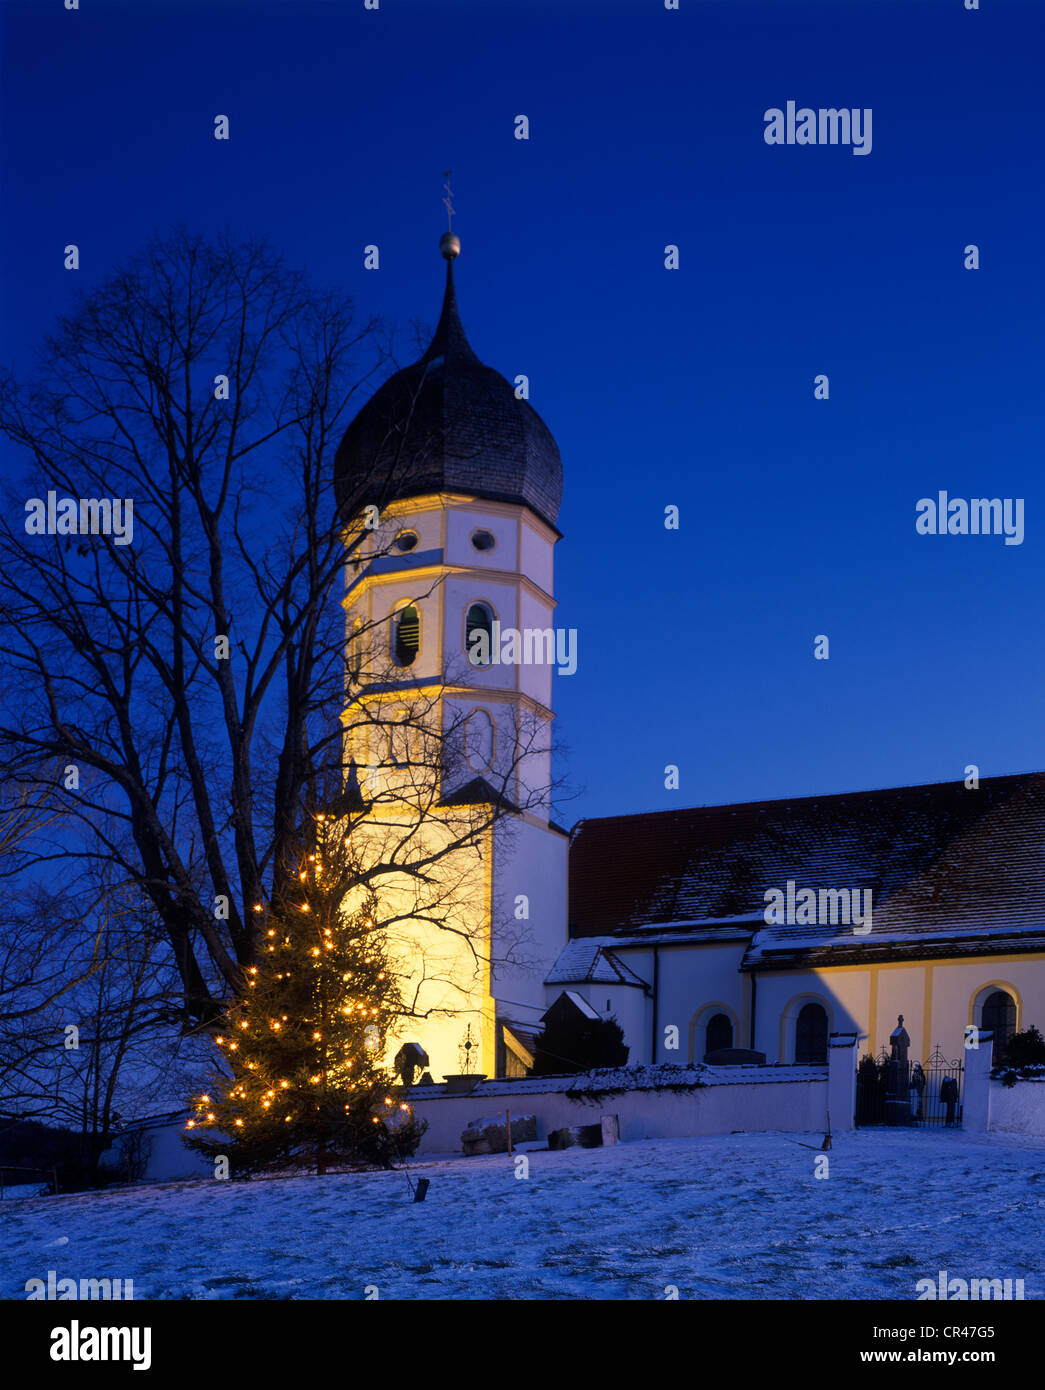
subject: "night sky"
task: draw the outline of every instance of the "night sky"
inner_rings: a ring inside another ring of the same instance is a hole
[[[455,269],[461,315],[474,350],[511,380],[521,372],[562,453],[566,481],[557,554],[557,623],[579,629],[579,671],[555,681],[567,776],[582,794],[560,808],[561,819],[961,778],[970,762],[985,776],[1041,768],[1044,663],[1042,605],[1043,88],[1045,9],[1035,0],[985,0],[977,13],[956,0],[711,3],[658,1],[381,0],[376,12],[356,0],[183,1],[2,3],[2,357],[28,372],[33,347],[73,298],[170,225],[267,237],[320,283],[342,285],[363,312],[435,325],[443,288],[441,172],[451,167],[462,253]],[[1025,538],[916,535],[915,502],[943,489],[953,497],[1025,498]],[[786,104],[873,109],[873,149],[766,145],[763,112]],[[62,269],[66,243],[81,246],[81,272]],[[363,270],[363,246],[380,245],[381,270]],[[230,116],[231,140],[213,140],[216,114]],[[830,400],[813,399],[816,374],[830,376]],[[816,635],[830,637],[830,661],[813,660]],[[963,269],[963,248],[980,247],[981,269]],[[666,505],[680,507],[681,529],[664,530]],[[680,789],[664,789],[667,763],[680,766]],[[516,115],[530,117],[530,140],[514,139]],[[664,269],[666,245],[679,246],[680,269]]]

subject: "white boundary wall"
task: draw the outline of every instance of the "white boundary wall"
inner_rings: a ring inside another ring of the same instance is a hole
[[[1032,1080],[1028,1079],[1018,1080],[1014,1087],[1006,1087],[999,1081],[990,1081],[990,1130],[1038,1136],[1045,1136],[1045,1078]]]
[[[443,1087],[414,1087],[407,1098],[416,1116],[429,1122],[418,1152],[422,1154],[461,1153],[461,1135],[471,1121],[502,1116],[507,1108],[514,1115],[535,1114],[539,1141],[557,1128],[598,1123],[603,1115],[618,1116],[621,1141],[683,1137],[747,1131],[821,1132],[828,1126],[828,1067],[706,1067],[647,1066],[630,1073],[626,1070],[564,1077],[482,1082],[470,1094],[447,1094]],[[836,1129],[852,1126],[852,1111],[831,1119]],[[670,1089],[684,1084],[687,1078],[704,1083],[677,1090]],[[566,1094],[570,1090],[583,1093],[575,1099]],[[845,1054],[852,1066],[852,1053]]]
[[[469,1094],[451,1093],[446,1086],[415,1087],[405,1096],[416,1116],[429,1122],[418,1154],[461,1154],[461,1135],[471,1121],[502,1116],[506,1109],[516,1116],[535,1114],[539,1142],[556,1128],[598,1123],[603,1115],[617,1116],[621,1141],[763,1131],[822,1133],[830,1126],[837,1131],[853,1128],[856,1075],[856,1034],[835,1034],[829,1039],[828,1066],[728,1066],[658,1064],[598,1071],[570,1076],[481,1082]],[[146,1182],[211,1176],[213,1165],[180,1143],[187,1111],[180,1117],[162,1117],[144,1128],[149,1150]]]

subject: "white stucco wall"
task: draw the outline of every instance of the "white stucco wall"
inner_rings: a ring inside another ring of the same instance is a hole
[[[769,1131],[813,1133],[826,1129],[829,1109],[834,1129],[851,1128],[856,1049],[837,1039],[831,1044],[830,1067],[657,1067],[635,1073],[634,1068],[578,1076],[483,1082],[468,1095],[448,1095],[442,1087],[415,1087],[407,1096],[414,1114],[429,1123],[418,1153],[423,1155],[461,1153],[461,1134],[471,1122],[504,1113],[536,1115],[538,1140],[546,1139],[551,1129],[597,1123],[604,1114],[618,1116],[621,1142],[644,1139],[686,1137],[720,1133]],[[150,1129],[150,1157],[146,1180],[161,1181],[213,1176],[213,1166],[182,1146],[183,1119]],[[603,1096],[582,1094],[591,1085],[605,1089]],[[694,1078],[704,1084],[670,1089]],[[574,1100],[565,1094],[570,1089],[582,1093]],[[623,1081],[628,1089],[612,1090]]]
[[[617,1016],[625,1030],[625,1039],[630,1047],[629,1064],[653,1062],[677,1063],[700,1062],[704,1054],[704,1030],[708,1016],[719,1011],[728,1014],[734,1027],[734,1047],[747,1048],[745,995],[749,984],[739,970],[744,948],[743,941],[709,945],[659,946],[658,953],[657,1047],[653,1057],[652,1005],[637,988],[627,1000],[622,990],[614,998],[620,1009]],[[654,951],[650,948],[613,946],[614,953],[642,979],[652,984],[654,977]],[[606,987],[599,984],[571,985],[601,1013],[605,1015]],[[679,1046],[677,1051],[667,1049],[665,1029],[677,1026]]]
[[[497,1009],[500,1015],[536,1025],[548,1006],[543,981],[566,943],[566,916],[567,836],[552,829],[513,820],[496,828],[494,855],[494,964],[491,992],[495,999],[507,1001]],[[529,919],[516,919],[516,899],[525,896]],[[518,1008],[520,1002],[532,1008]],[[505,961],[509,952],[515,959]]]
[[[828,1018],[828,1032],[866,1032],[866,1023],[861,1014],[866,1015],[867,983],[846,972],[833,972],[829,980],[824,974],[813,971],[795,971],[769,975],[758,974],[755,1008],[755,1047],[766,1055],[767,1062],[791,1063],[794,1058],[794,1038],[796,1017],[806,1002],[818,1002],[825,1008]]]
[[[1035,1025],[1045,1030],[1045,956],[1016,959],[981,957],[967,960],[941,960],[915,964],[886,962],[868,966],[758,974],[755,1045],[771,1061],[790,1062],[793,1057],[793,1015],[805,999],[817,999],[828,1011],[829,1031],[857,1030],[861,1036],[861,1051],[878,1052],[887,1043],[901,1013],[911,1041],[910,1055],[923,1060],[938,1046],[948,1059],[962,1054],[965,1028],[970,1023],[980,1024],[982,996],[994,988],[1007,989],[1017,1001],[1017,1029]]]
[[[1038,1136],[1045,1136],[1045,1080],[1037,1081],[1020,1080],[1011,1088],[1005,1086],[999,1081],[990,1081],[989,1129]]]
[[[517,518],[506,508],[499,509],[483,506],[463,506],[459,504],[448,507],[446,513],[446,546],[445,559],[447,564],[483,569],[513,571],[519,569],[518,532]],[[494,537],[495,545],[487,551],[477,551],[471,542],[471,536],[477,530],[484,530]]]
[[[756,985],[754,1046],[772,1063],[790,1064],[794,1058],[795,1019],[804,1002],[816,1000],[827,1009],[829,1033],[856,1031],[860,1038],[860,1052],[878,1052],[887,1043],[901,1013],[911,1041],[910,1056],[925,1060],[937,1045],[949,1059],[961,1056],[966,1025],[982,1022],[982,998],[994,988],[1005,989],[1016,999],[1018,1030],[1034,1025],[1045,1031],[1045,956],[1012,959],[983,957],[967,960],[837,967],[832,969],[758,972]],[[724,1011],[734,1024],[734,1046],[749,1047],[750,976],[739,969],[744,945],[724,943],[713,945],[662,946],[659,951],[659,1002],[657,1012],[657,1056],[651,1057],[652,1013],[634,1003],[618,1013],[632,1051],[628,1062],[701,1061],[706,1023],[711,1014]],[[654,978],[653,949],[613,946],[615,953],[639,976],[651,982]],[[605,1013],[605,987],[571,984],[601,1013]],[[664,1028],[672,1023],[680,1027],[680,1052],[672,1055],[664,1046]]]
[[[410,1098],[413,1111],[429,1123],[419,1153],[460,1153],[462,1132],[472,1120],[494,1116],[508,1108],[515,1114],[535,1114],[539,1139],[545,1139],[549,1131],[561,1127],[597,1123],[602,1115],[618,1115],[622,1142],[651,1138],[667,1138],[750,1131],[812,1132],[827,1126],[828,1068],[713,1068],[713,1084],[679,1093],[666,1089],[633,1090],[596,1099],[571,1100],[563,1093],[580,1078],[549,1078],[544,1081],[484,1083],[468,1096]],[[541,1084],[558,1088],[541,1091],[534,1088]]]
[[[520,571],[548,595],[553,592],[554,547],[556,540],[554,534],[526,509],[521,509],[520,524]]]
[[[949,1051],[945,1038],[961,1038],[967,1023],[981,1024],[981,996],[995,988],[1007,990],[1016,1000],[1016,1029],[1022,1031],[1033,1025],[1045,1033],[1045,957],[984,958],[933,966],[932,1043],[939,1042],[944,1051]]]

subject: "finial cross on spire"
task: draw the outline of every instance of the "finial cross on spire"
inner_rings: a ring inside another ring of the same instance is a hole
[[[453,195],[449,180],[453,170],[448,170],[443,172],[444,181],[444,187],[446,194],[442,201],[447,210],[448,216],[448,232],[452,232],[452,219],[455,210],[452,205],[452,199]]]

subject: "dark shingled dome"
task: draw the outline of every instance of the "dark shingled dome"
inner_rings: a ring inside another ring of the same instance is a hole
[[[551,433],[528,401],[517,399],[513,388],[498,372],[482,364],[470,348],[461,325],[454,291],[452,261],[447,262],[447,282],[440,321],[430,345],[418,362],[398,372],[382,385],[350,424],[336,453],[335,470],[337,501],[347,519],[371,502],[381,507],[394,500],[439,491],[451,491],[527,506],[554,527],[561,499],[562,469],[559,452]]]

